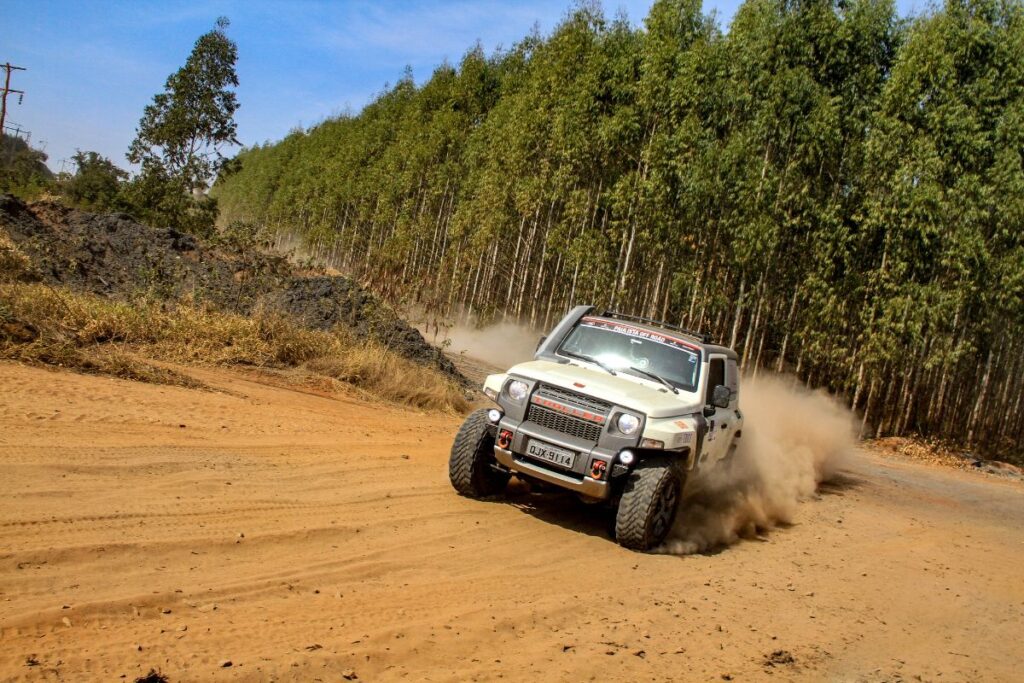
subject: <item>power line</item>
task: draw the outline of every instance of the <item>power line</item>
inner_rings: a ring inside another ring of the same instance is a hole
[[[3,132],[13,139],[5,143],[7,160],[8,165],[12,162],[16,151],[16,145],[14,139],[21,139],[27,147],[31,147],[31,131],[22,128],[21,124],[11,122],[3,127]]]
[[[8,62],[0,66],[6,71],[4,85],[2,93],[2,101],[0,101],[0,130],[3,130],[7,111],[7,100],[8,94],[13,93],[18,94],[18,103],[21,104],[24,95],[24,91],[10,88],[11,72],[15,70],[26,70],[26,68],[12,65]]]

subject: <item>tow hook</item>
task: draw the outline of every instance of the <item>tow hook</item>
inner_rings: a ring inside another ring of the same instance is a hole
[[[603,460],[597,459],[595,458],[591,464],[590,477],[596,480],[603,480],[607,469],[607,463]]]
[[[507,450],[511,444],[512,438],[512,431],[505,429],[500,431],[496,441],[498,446],[503,449]]]

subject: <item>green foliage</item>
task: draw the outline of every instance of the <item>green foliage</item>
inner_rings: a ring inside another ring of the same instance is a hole
[[[841,394],[865,414],[866,430],[877,434],[929,433],[1000,449],[1024,442],[1024,242],[1024,29],[1021,0],[954,0],[908,21],[896,17],[892,0],[746,0],[725,34],[694,0],[657,0],[640,30],[582,3],[549,37],[529,36],[509,50],[487,57],[476,47],[457,66],[443,65],[419,88],[408,75],[356,116],[347,115],[239,154],[242,172],[220,178],[214,189],[227,221],[246,220],[289,238],[301,237],[312,254],[369,282],[382,292],[433,314],[512,318],[545,328],[570,306],[583,302],[666,319],[709,332],[741,352],[746,369],[784,369]]]
[[[27,199],[34,198],[52,187],[53,175],[46,165],[47,155],[41,151],[33,148],[20,138],[3,134],[0,138],[0,193],[9,193]]]
[[[270,237],[265,229],[250,221],[236,220],[225,226],[216,232],[211,239],[212,244],[223,247],[242,254],[253,252],[270,247]]]
[[[117,167],[108,159],[92,151],[83,152],[78,150],[72,158],[76,165],[76,173],[63,183],[62,192],[69,201],[80,207],[100,211],[113,211],[125,208],[121,192],[121,184],[128,176],[127,172]]]
[[[122,187],[122,195],[131,212],[144,222],[160,226],[169,225],[179,230],[206,238],[212,236],[218,213],[216,200],[199,192],[189,191],[182,178],[168,175],[158,164],[143,168],[142,172]]]
[[[141,164],[141,171],[129,190],[132,202],[141,217],[151,222],[166,222],[199,234],[210,234],[216,215],[216,205],[202,194],[214,176],[229,171],[233,164],[223,154],[225,147],[238,144],[234,114],[238,107],[235,93],[230,88],[239,85],[235,70],[237,47],[225,34],[229,21],[222,17],[216,23],[215,28],[198,39],[184,66],[168,78],[164,92],[157,94],[146,108],[128,153],[129,162]]]

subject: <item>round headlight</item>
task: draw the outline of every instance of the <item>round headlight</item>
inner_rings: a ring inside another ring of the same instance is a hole
[[[528,392],[528,386],[525,382],[514,380],[508,386],[507,390],[510,397],[515,400],[519,401],[524,399]]]
[[[638,418],[629,414],[623,414],[618,417],[617,424],[618,428],[623,434],[628,435],[635,433],[640,423]]]

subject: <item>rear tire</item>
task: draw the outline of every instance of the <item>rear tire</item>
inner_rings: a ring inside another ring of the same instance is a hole
[[[452,446],[449,463],[449,477],[452,485],[459,494],[477,499],[495,495],[503,491],[511,474],[495,470],[491,465],[495,462],[493,450],[494,438],[489,429],[490,424],[486,409],[480,409],[472,413],[467,417],[456,436]]]
[[[679,506],[682,489],[682,478],[671,461],[665,458],[653,458],[639,463],[629,476],[619,503],[615,523],[615,539],[621,546],[635,550],[646,551],[661,544],[670,530]]]

